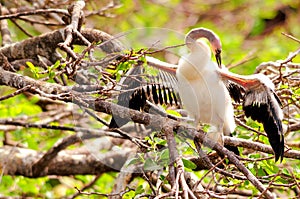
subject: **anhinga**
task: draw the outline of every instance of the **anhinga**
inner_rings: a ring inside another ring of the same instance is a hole
[[[173,75],[176,74],[177,80],[176,84],[183,106],[187,111],[190,117],[194,119],[196,125],[200,122],[210,124],[210,128],[207,135],[211,139],[223,144],[223,134],[229,135],[235,130],[234,112],[231,98],[238,102],[242,101],[243,108],[246,116],[258,121],[262,123],[274,152],[276,162],[279,158],[282,160],[284,152],[284,141],[282,123],[283,114],[280,107],[281,103],[274,91],[274,85],[268,77],[262,74],[246,75],[239,75],[229,72],[221,63],[221,43],[219,38],[215,33],[208,29],[202,28],[197,28],[190,31],[185,38],[185,42],[190,51],[188,55],[181,57],[176,69],[171,65],[150,57],[146,57],[148,64],[160,69],[159,75],[165,76],[166,72]],[[176,96],[172,94],[174,92],[166,92],[165,88],[169,86],[163,82],[160,88],[158,84],[152,84],[152,91],[144,87],[128,94],[119,95],[119,103],[126,98],[129,104],[129,108],[142,109],[145,104],[145,100],[151,95],[155,102],[165,103],[167,99],[175,99]],[[129,121],[128,119],[122,120],[118,123],[114,117],[110,125],[111,128],[122,126]],[[206,38],[210,43],[217,62],[217,64],[211,60],[211,51],[209,46],[199,38]],[[171,78],[173,82],[171,86],[174,84],[174,79]],[[135,88],[140,87],[136,85]],[[162,96],[167,94],[169,96]]]
[[[178,64],[178,68],[176,74],[178,81],[179,94],[186,109],[196,122],[210,123],[212,127],[208,134],[211,137],[222,143],[222,133],[229,135],[235,129],[234,114],[230,96],[236,101],[243,100],[243,108],[246,116],[258,121],[262,123],[274,152],[276,162],[279,158],[282,160],[284,152],[284,141],[282,123],[283,114],[280,107],[281,103],[274,91],[274,85],[268,77],[262,74],[257,74],[245,76],[232,73],[222,66],[221,61],[221,43],[219,38],[213,31],[203,28],[197,28],[190,31],[186,36],[185,40],[187,47],[191,50],[190,54],[181,58]],[[203,41],[197,39],[206,38],[210,42],[218,64],[214,63],[211,59],[211,51],[208,45]]]

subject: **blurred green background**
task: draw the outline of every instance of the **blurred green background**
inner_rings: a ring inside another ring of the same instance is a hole
[[[253,73],[256,66],[263,62],[270,61],[274,61],[286,58],[290,52],[294,51],[299,47],[299,43],[292,40],[281,34],[282,32],[287,33],[299,38],[300,32],[300,1],[291,0],[279,1],[268,0],[264,1],[257,0],[251,1],[240,0],[228,1],[217,0],[211,1],[187,0],[188,1],[170,0],[152,0],[148,1],[144,0],[128,1],[124,0],[119,2],[122,6],[111,11],[110,14],[116,15],[112,18],[96,17],[90,17],[96,19],[87,20],[86,26],[100,29],[112,34],[116,34],[137,28],[153,27],[170,29],[182,34],[186,33],[191,29],[197,27],[205,27],[213,30],[220,36],[223,46],[223,63],[226,65],[235,65],[250,56],[252,59],[232,69],[233,71],[245,74],[249,74]],[[94,9],[107,4],[107,2],[93,2],[89,5],[89,9]],[[178,42],[175,37],[171,37],[170,40],[174,39],[174,43]]]

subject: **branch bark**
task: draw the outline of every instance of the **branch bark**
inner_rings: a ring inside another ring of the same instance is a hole
[[[127,158],[131,152],[130,150],[124,150],[117,152],[112,151],[107,153],[103,159],[98,159],[88,151],[85,149],[68,150],[62,151],[54,158],[52,160],[42,172],[34,174],[32,172],[32,165],[42,157],[45,154],[34,150],[16,147],[8,146],[4,146],[0,148],[0,164],[4,175],[21,175],[27,177],[38,177],[50,175],[56,175],[65,176],[83,174],[97,175],[111,171],[115,171],[121,168],[127,159]]]
[[[54,63],[62,58],[55,52],[59,43],[65,42],[65,32],[66,28],[57,30],[35,37],[11,44],[8,44],[0,49],[0,54],[6,57],[9,62],[17,60],[28,59],[38,59],[38,55],[46,58]],[[102,42],[98,47],[102,49],[106,53],[119,52],[123,49],[123,45],[119,42],[112,36],[102,31],[93,29],[84,29],[79,32],[90,42]],[[75,33],[74,37],[73,44],[86,45]]]

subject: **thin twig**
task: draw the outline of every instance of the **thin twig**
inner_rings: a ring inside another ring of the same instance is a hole
[[[80,189],[80,192],[79,189],[77,187],[73,187],[77,190],[77,193],[76,193],[70,197],[68,198],[72,199],[76,198],[78,196],[87,189],[93,186],[96,182],[101,176],[101,173],[100,175],[96,175],[92,181],[85,185]]]
[[[19,89],[16,91],[12,93],[5,96],[0,97],[0,101],[2,101],[15,96],[20,94],[26,91],[30,88],[31,88],[31,85],[28,85],[24,87],[20,89]]]
[[[298,42],[299,44],[300,42],[300,40],[289,34],[282,32],[281,34],[293,40],[294,41]]]
[[[0,16],[0,20],[6,19],[10,19],[17,18],[21,16],[34,15],[42,14],[55,13],[61,14],[69,16],[69,13],[64,9],[54,9],[48,8],[50,9],[39,9],[28,11],[22,12],[18,12],[13,14],[9,14]]]

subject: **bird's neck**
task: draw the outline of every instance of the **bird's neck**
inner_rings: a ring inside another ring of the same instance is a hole
[[[190,81],[199,79],[203,75],[208,71],[215,70],[214,66],[211,69],[211,65],[213,65],[212,61],[211,60],[211,52],[209,47],[204,41],[200,40],[198,41],[193,43],[189,45],[189,46],[191,53],[185,56],[181,57],[181,58],[178,65],[177,74],[182,76],[188,80]],[[212,64],[209,63],[211,62]]]
[[[209,60],[208,60],[206,56],[197,55],[193,54],[189,54],[188,56],[183,57],[180,59],[177,71],[177,75],[178,74],[184,77],[188,80],[195,80],[199,78],[203,75],[204,71],[208,70],[207,69],[207,64]]]

